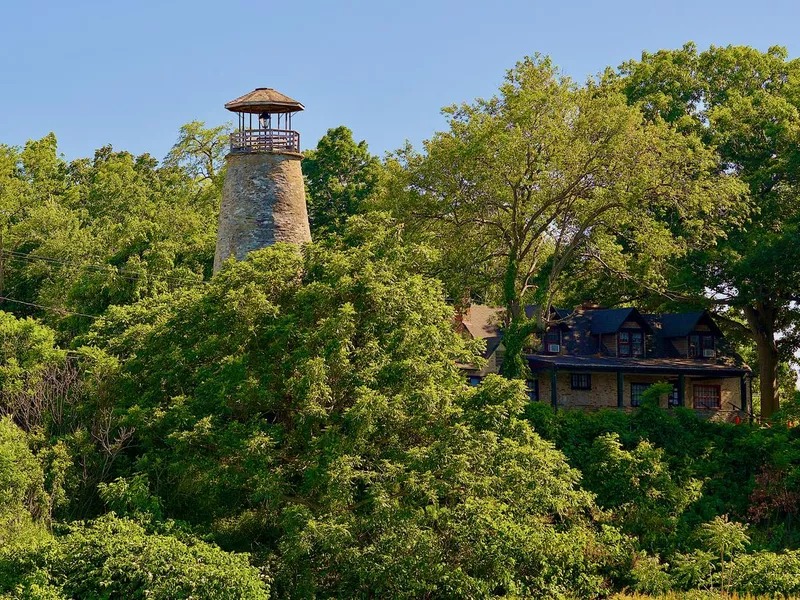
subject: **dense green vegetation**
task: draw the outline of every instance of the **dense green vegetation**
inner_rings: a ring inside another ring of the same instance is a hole
[[[164,162],[103,147],[92,159],[62,160],[53,134],[19,149],[0,145],[0,598],[602,598],[621,593],[716,599],[722,593],[800,596],[800,410],[800,397],[775,379],[797,345],[798,246],[798,65],[779,50],[714,49],[701,53],[690,46],[633,61],[587,85],[575,85],[544,58],[526,59],[511,71],[497,98],[449,109],[450,131],[436,134],[421,152],[407,148],[381,162],[343,126],[329,131],[303,164],[315,241],[302,249],[276,244],[210,275],[223,170],[225,128],[188,123]],[[528,401],[515,352],[544,321],[520,313],[521,304],[581,301],[583,294],[644,306],[712,306],[725,317],[730,337],[772,382],[762,387],[764,423],[723,424],[700,420],[689,409],[658,409],[656,385],[634,413],[560,411]],[[505,373],[468,387],[458,365],[481,362],[480,347],[453,332],[454,305],[467,296],[507,306],[508,358]]]

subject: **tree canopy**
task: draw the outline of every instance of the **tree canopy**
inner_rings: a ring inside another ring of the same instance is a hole
[[[91,342],[104,345],[122,361],[118,392],[123,421],[136,429],[136,468],[147,473],[170,513],[193,522],[211,522],[219,539],[255,542],[274,558],[276,590],[285,597],[337,596],[356,590],[394,597],[458,597],[517,592],[539,598],[563,589],[586,594],[603,587],[602,558],[591,551],[602,534],[591,519],[592,499],[578,488],[579,478],[559,454],[517,417],[527,399],[520,386],[495,377],[476,390],[465,384],[456,363],[477,359],[472,348],[451,330],[452,309],[444,301],[440,285],[414,273],[426,250],[398,244],[398,232],[381,221],[355,220],[343,245],[307,245],[302,256],[292,247],[280,245],[252,253],[246,262],[227,265],[208,286],[177,297],[131,319],[129,310],[117,309],[94,326]]]
[[[348,217],[365,211],[370,201],[378,194],[382,177],[382,165],[378,159],[370,154],[365,140],[356,144],[348,127],[341,126],[331,129],[320,139],[315,149],[306,151],[302,166],[307,185],[307,201],[312,233],[315,237],[328,234],[341,232]]]
[[[402,169],[389,202],[396,215],[410,226],[427,232],[426,238],[442,249],[444,257],[440,273],[458,299],[472,295],[501,303],[507,308],[505,373],[513,377],[525,371],[518,356],[527,335],[546,325],[552,302],[565,285],[564,274],[576,264],[598,262],[619,276],[634,277],[651,287],[662,288],[665,283],[663,268],[669,259],[713,243],[724,223],[745,212],[738,201],[743,189],[736,178],[718,172],[715,154],[696,136],[679,132],[662,121],[650,122],[613,87],[591,83],[580,87],[559,73],[548,58],[527,58],[509,71],[497,97],[445,109],[450,128],[425,143],[424,154],[408,148],[397,155]],[[536,319],[528,322],[521,306],[535,300],[541,307]]]
[[[614,79],[631,104],[640,107],[652,122],[665,121],[702,139],[705,145],[716,150],[717,172],[733,174],[746,185],[747,200],[752,212],[750,218],[728,222],[715,245],[699,249],[682,257],[680,269],[669,284],[685,296],[684,301],[709,306],[728,322],[729,326],[745,334],[757,346],[762,417],[770,417],[779,406],[778,363],[789,361],[800,345],[800,294],[800,101],[800,59],[789,60],[785,48],[773,47],[766,52],[743,46],[713,47],[700,53],[693,43],[679,49],[643,54],[640,60],[623,63]]]
[[[346,127],[331,128],[303,163],[315,242],[261,249],[211,275],[227,128],[188,122],[164,161],[103,147],[91,158],[65,161],[52,134],[18,148],[0,145],[0,596],[1,600],[89,598],[605,598],[627,590],[653,595],[714,590],[793,597],[800,595],[800,478],[799,393],[765,424],[714,422],[684,407],[660,408],[654,399],[672,389],[671,383],[653,384],[633,411],[558,410],[528,397],[520,351],[530,333],[549,324],[551,303],[603,292],[623,304],[712,307],[737,332],[747,353],[757,345],[764,389],[774,357],[784,367],[797,339],[797,66],[782,49],[714,48],[701,53],[691,46],[642,56],[579,86],[543,57],[525,59],[512,69],[495,97],[445,109],[449,126],[417,151],[407,146],[381,163]],[[464,367],[483,367],[485,346],[458,333],[458,311],[469,298],[505,305],[505,371],[469,386]],[[541,308],[532,320],[520,308],[530,301]]]

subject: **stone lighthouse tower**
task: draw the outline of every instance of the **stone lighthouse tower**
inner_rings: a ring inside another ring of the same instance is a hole
[[[218,272],[225,260],[232,256],[242,261],[249,252],[279,242],[302,244],[311,240],[304,185],[300,164],[303,157],[300,153],[299,132],[292,130],[292,116],[305,108],[302,104],[270,88],[257,89],[228,103],[224,107],[238,115],[238,127],[231,137],[220,215],[213,272]]]

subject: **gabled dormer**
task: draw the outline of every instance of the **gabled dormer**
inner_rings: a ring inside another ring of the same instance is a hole
[[[544,332],[535,334],[531,337],[531,341],[535,343],[532,347],[526,348],[526,353],[531,354],[539,353],[553,355],[563,354],[566,349],[565,345],[569,336],[569,326],[566,321],[571,312],[551,307],[547,318],[550,323]],[[528,305],[524,307],[528,319],[538,318],[539,307],[536,305]]]
[[[660,335],[676,354],[681,357],[704,359],[712,359],[717,358],[719,341],[724,335],[711,316],[706,310],[686,313],[665,314],[660,317],[661,325]]]
[[[591,318],[591,335],[597,339],[598,353],[623,358],[639,358],[647,356],[647,336],[654,332],[645,318],[634,308],[620,308],[588,311],[584,313]]]

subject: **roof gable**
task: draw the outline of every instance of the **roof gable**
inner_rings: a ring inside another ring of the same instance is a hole
[[[658,318],[661,324],[660,336],[668,338],[685,337],[695,330],[698,324],[705,323],[714,335],[722,337],[723,333],[707,311],[694,311],[696,312],[678,313],[670,313],[661,315]]]
[[[591,318],[591,334],[598,335],[613,333],[617,332],[625,322],[630,321],[636,322],[648,333],[652,333],[652,329],[646,319],[634,308],[619,308],[615,309],[607,309],[587,311],[585,314]]]
[[[472,304],[465,312],[461,322],[465,328],[474,339],[484,339],[497,337],[501,337],[501,319],[503,312],[502,308],[488,306],[486,305]]]

